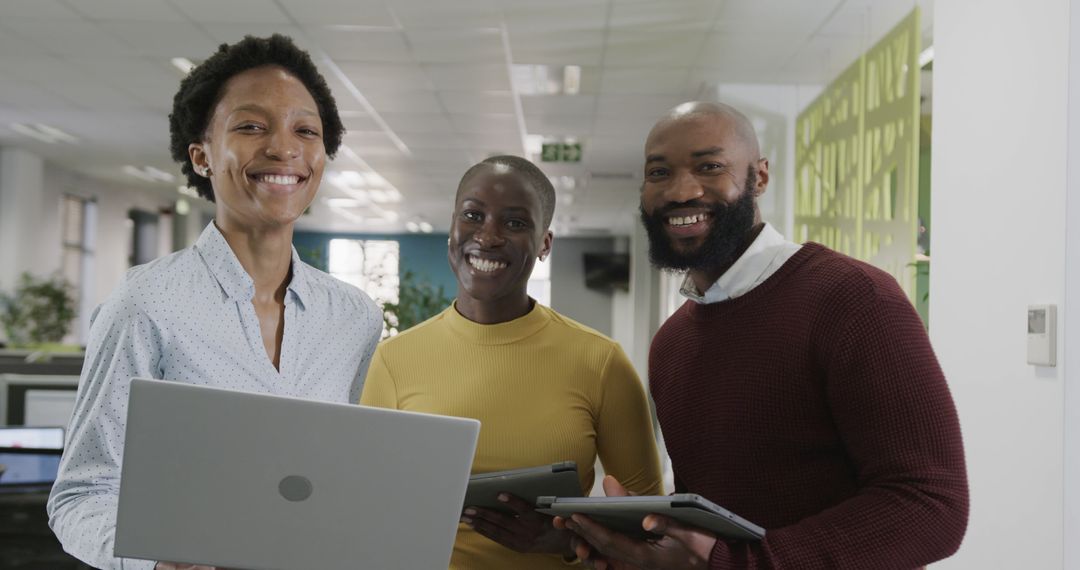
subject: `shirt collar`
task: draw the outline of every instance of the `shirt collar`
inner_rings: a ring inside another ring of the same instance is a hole
[[[229,299],[249,301],[254,298],[254,283],[215,224],[212,220],[204,229],[194,246]],[[291,261],[292,277],[287,288],[286,303],[294,299],[304,306],[304,299],[310,296],[310,278],[307,274],[308,268],[300,259],[294,246],[291,250]]]
[[[721,277],[702,294],[698,291],[688,274],[684,279],[680,289],[682,295],[700,304],[711,304],[740,296],[747,292],[760,282],[762,275],[768,270],[776,256],[781,253],[786,240],[771,224],[767,223],[749,247]]]

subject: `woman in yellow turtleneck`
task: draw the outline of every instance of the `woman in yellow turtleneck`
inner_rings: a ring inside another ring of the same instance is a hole
[[[526,288],[535,260],[549,255],[553,237],[549,229],[555,198],[550,181],[533,163],[519,157],[503,156],[489,158],[467,170],[458,187],[447,255],[459,282],[456,303],[435,317],[380,344],[372,360],[361,399],[365,405],[480,419],[482,425],[472,472],[481,473],[574,460],[579,467],[583,491],[587,494],[593,483],[595,458],[629,490],[641,494],[662,494],[660,472],[648,405],[642,385],[618,343],[529,299]],[[478,508],[465,509],[451,561],[451,569],[559,569],[574,558],[568,533],[553,529],[549,518],[513,496],[507,504],[519,514],[513,517]]]

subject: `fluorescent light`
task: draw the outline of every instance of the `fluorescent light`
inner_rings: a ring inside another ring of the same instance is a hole
[[[546,65],[520,64],[513,64],[511,68],[511,79],[515,91],[520,95],[552,95],[560,93],[563,87],[556,70]]]
[[[150,166],[138,167],[131,165],[127,165],[122,168],[124,173],[136,178],[149,182],[164,182],[171,183],[175,181],[175,175]]]
[[[921,52],[919,56],[919,65],[920,69],[924,67],[928,64],[932,62],[934,58],[934,49],[933,44]]]
[[[426,233],[432,233],[434,227],[429,223],[425,221],[419,223],[419,228],[421,232]]]
[[[200,197],[196,189],[185,185],[180,185],[177,190],[180,194],[191,197],[196,198]]]
[[[545,137],[541,135],[530,134],[526,135],[525,144],[525,150],[527,157],[532,158],[538,157],[542,152],[542,147],[545,140]]]
[[[358,200],[351,198],[328,198],[324,200],[327,205],[333,208],[358,208],[364,206],[365,204]]]
[[[413,221],[408,221],[405,225],[406,229],[411,233],[417,233],[420,229],[419,224]]]
[[[40,123],[29,124],[23,123],[11,123],[10,128],[15,132],[49,144],[54,144],[62,142],[74,144],[80,140],[78,138],[66,132],[54,127]]]
[[[567,95],[577,95],[580,91],[581,66],[569,65],[564,67],[563,72],[563,93]]]
[[[182,57],[175,57],[170,60],[173,66],[179,70],[186,75],[190,73],[196,66],[193,62],[186,58]]]

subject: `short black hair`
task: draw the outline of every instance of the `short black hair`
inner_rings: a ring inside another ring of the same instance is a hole
[[[323,142],[328,157],[333,158],[340,146],[345,129],[338,113],[336,103],[324,78],[319,72],[308,53],[296,46],[292,39],[283,35],[275,34],[267,38],[248,36],[233,45],[222,44],[216,53],[192,70],[181,82],[173,101],[173,109],[169,117],[170,127],[170,149],[173,159],[180,164],[189,186],[194,187],[203,198],[214,201],[213,191],[209,179],[196,174],[188,150],[190,144],[203,141],[215,106],[222,96],[224,87],[228,80],[244,71],[265,66],[280,66],[301,81],[314,99],[323,125]]]
[[[495,166],[502,166],[522,176],[527,183],[538,195],[542,209],[543,220],[543,229],[549,229],[553,217],[556,200],[555,190],[548,176],[532,162],[522,157],[511,155],[498,155],[486,159],[470,167],[461,178],[458,187],[458,193],[466,182],[481,170]]]

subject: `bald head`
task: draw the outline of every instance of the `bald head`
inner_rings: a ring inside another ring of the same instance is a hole
[[[680,104],[672,109],[654,125],[648,136],[646,143],[646,148],[657,134],[683,123],[693,122],[703,119],[712,119],[719,120],[721,124],[727,127],[736,138],[750,161],[760,158],[760,149],[756,133],[750,120],[738,110],[729,105],[717,102],[706,102],[698,101]]]
[[[554,188],[549,178],[535,164],[524,158],[511,155],[501,155],[488,158],[472,166],[463,176],[458,186],[455,202],[458,200],[464,187],[473,177],[482,172],[494,172],[498,174],[514,174],[520,177],[533,192],[538,196],[542,210],[542,223],[545,230],[549,227],[552,220],[556,201]]]

